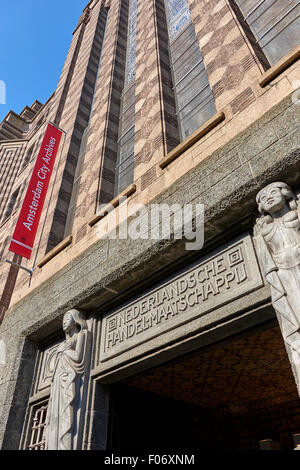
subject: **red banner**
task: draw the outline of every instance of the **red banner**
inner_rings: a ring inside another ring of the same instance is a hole
[[[51,124],[48,124],[43,140],[33,171],[25,197],[10,245],[9,250],[28,259],[30,259],[42,211],[50,180],[55,160],[58,150],[62,135],[62,131]]]

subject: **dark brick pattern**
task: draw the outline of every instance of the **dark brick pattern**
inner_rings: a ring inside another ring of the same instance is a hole
[[[197,35],[212,89],[216,98],[220,98],[223,93],[229,90],[234,90],[241,86],[247,72],[254,67],[258,67],[260,60],[250,46],[250,42],[247,43],[247,38],[241,34],[240,28],[238,25],[238,20],[228,3],[222,0],[215,0],[203,1],[195,0],[190,2],[190,8]],[[210,57],[211,55],[215,56],[211,61]],[[222,69],[221,79],[220,77],[220,69]],[[235,62],[234,55],[238,57]],[[225,18],[228,18],[226,23]]]

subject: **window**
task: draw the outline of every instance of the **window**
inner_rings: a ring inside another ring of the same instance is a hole
[[[6,220],[12,213],[14,209],[17,198],[19,194],[20,188],[19,186],[13,193],[11,197],[3,220]]]
[[[31,159],[32,157],[35,145],[34,143],[28,150],[25,155],[22,164],[21,171],[25,168]]]
[[[127,41],[127,48],[125,78],[124,88],[122,93],[121,102],[118,147],[118,156],[116,170],[115,195],[121,192],[132,183],[134,170],[134,151],[135,129],[135,93],[136,63],[136,37],[137,15],[137,0],[130,0],[129,7],[128,32]]]
[[[177,108],[177,117],[180,125],[181,133],[181,138],[184,139],[190,135],[216,113],[216,109],[213,95],[208,80],[197,38],[188,5],[187,0],[165,0],[166,13],[168,26],[169,38],[169,49],[173,79]]]
[[[48,404],[48,400],[34,406],[31,410],[30,436],[30,442],[29,440],[28,450],[45,450],[46,444],[46,438],[45,434],[46,426],[47,412]]]
[[[299,44],[300,30],[300,0],[230,0],[232,6],[235,11],[240,10],[237,14],[238,18],[242,17],[242,25],[250,29],[255,41],[256,45],[261,49],[268,60],[270,65],[274,65],[279,60]]]
[[[38,122],[35,126],[35,129],[39,128],[44,122],[45,120],[45,116],[43,116]]]

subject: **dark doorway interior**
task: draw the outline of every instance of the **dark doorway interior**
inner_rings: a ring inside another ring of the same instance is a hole
[[[199,433],[198,424],[199,420],[206,419],[205,414],[200,409],[187,403],[174,400],[151,393],[129,387],[121,387],[115,389],[114,398],[114,418],[113,439],[114,447],[122,451],[129,449],[150,450],[199,448]],[[209,443],[204,438],[201,442],[201,446],[206,447]]]
[[[278,326],[273,323],[259,329],[255,329],[209,348],[138,375],[121,384],[112,387],[112,412],[111,449],[122,451],[132,449],[144,451],[148,449],[161,451],[172,450],[259,450],[259,442],[269,438],[279,443],[282,449],[292,450],[294,448],[293,435],[300,432],[300,404],[294,380]]]
[[[114,423],[112,435],[112,450],[123,451],[133,449],[142,451],[153,450],[161,451],[172,450],[202,450],[206,451],[219,450],[231,451],[242,450],[259,450],[259,442],[267,438],[280,443],[282,450],[290,450],[294,449],[293,434],[300,431],[300,408],[298,399],[289,401],[284,404],[268,407],[267,403],[260,402],[251,410],[237,414],[231,413],[226,409],[208,410],[193,405],[129,387],[120,387],[115,389],[114,396]]]

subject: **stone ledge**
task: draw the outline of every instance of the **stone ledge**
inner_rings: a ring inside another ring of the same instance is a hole
[[[66,238],[48,253],[47,253],[38,265],[39,268],[41,268],[53,258],[71,244],[73,239],[72,235],[70,235],[70,236]]]
[[[119,206],[123,197],[127,197],[127,198],[136,192],[136,186],[137,185],[133,184],[129,186],[122,192],[106,205],[105,206],[100,212],[89,221],[89,225],[92,227],[93,226],[99,221],[102,219],[109,213],[112,206],[115,208]]]
[[[43,390],[37,393],[33,396],[29,398],[29,404],[32,404],[30,405],[37,403],[42,400],[45,399],[47,399],[50,395],[50,387],[48,387]]]
[[[263,88],[267,85],[274,79],[300,58],[300,45],[298,45],[298,46],[285,56],[272,67],[263,74],[259,82],[259,85]]]
[[[166,155],[160,162],[159,165],[161,169],[165,168],[189,148],[213,129],[226,119],[224,112],[220,112],[216,114],[190,136],[188,137],[173,150]]]

